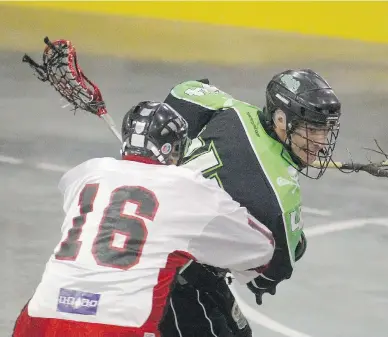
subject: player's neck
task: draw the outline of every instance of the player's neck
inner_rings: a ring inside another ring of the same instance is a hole
[[[146,157],[135,155],[124,155],[122,158],[122,160],[133,161],[148,164],[155,164],[160,165],[163,164],[158,161],[147,157]]]

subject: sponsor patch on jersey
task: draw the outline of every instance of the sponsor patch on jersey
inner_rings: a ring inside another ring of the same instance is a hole
[[[62,288],[61,287],[58,299],[57,308],[57,312],[63,312],[75,314],[88,315],[96,315],[99,301],[100,297],[100,294],[98,294]]]

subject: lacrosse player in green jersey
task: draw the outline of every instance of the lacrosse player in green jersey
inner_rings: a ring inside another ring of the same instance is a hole
[[[223,188],[255,217],[272,231],[276,244],[275,254],[266,269],[260,272],[259,276],[246,285],[255,294],[257,303],[261,305],[263,293],[275,294],[276,286],[282,281],[291,277],[295,262],[301,258],[306,249],[306,239],[303,233],[302,206],[298,175],[302,174],[310,178],[317,179],[323,175],[331,159],[337,140],[341,110],[341,103],[327,81],[310,69],[284,71],[274,76],[266,87],[266,104],[263,109],[237,99],[210,84],[208,80],[190,81],[179,84],[172,89],[165,101],[188,121],[191,144],[186,153],[184,166],[197,170]],[[250,326],[240,311],[225,281],[225,271],[194,263],[182,271],[172,295],[169,308],[161,327],[169,337],[251,336]],[[316,169],[313,161],[321,163]]]

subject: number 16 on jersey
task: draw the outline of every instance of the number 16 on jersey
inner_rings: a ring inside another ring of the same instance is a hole
[[[126,270],[138,263],[148,234],[143,218],[153,221],[159,206],[158,200],[153,192],[145,188],[137,186],[122,186],[115,189],[111,194],[109,203],[104,210],[102,219],[99,224],[95,224],[87,223],[87,217],[88,213],[93,212],[94,201],[98,192],[99,184],[87,184],[80,193],[78,202],[80,214],[72,219],[72,227],[68,230],[66,238],[60,244],[59,249],[55,254],[55,258],[59,260],[76,261],[83,242],[79,240],[84,226],[93,225],[98,226],[98,232],[90,249],[95,261],[98,265]],[[136,208],[135,215],[130,215],[122,213],[127,202],[135,204]],[[116,235],[120,235],[125,237],[124,244],[120,247],[116,247],[112,244]]]

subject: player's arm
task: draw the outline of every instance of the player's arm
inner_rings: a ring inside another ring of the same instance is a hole
[[[279,215],[269,220],[266,224],[272,231],[276,244],[276,248],[273,257],[265,270],[253,280],[247,284],[248,288],[256,295],[256,301],[258,305],[262,304],[262,296],[265,292],[275,296],[276,290],[276,286],[281,282],[291,277],[293,270],[294,261],[298,261],[303,255],[306,249],[306,240],[303,233],[295,251],[295,260],[292,253],[289,240],[287,238],[290,233],[286,233],[287,227],[284,223],[282,215]]]
[[[258,221],[252,217],[249,217],[246,209],[242,207],[238,207],[229,213],[217,216],[210,221],[204,228],[201,234],[197,237],[191,240],[189,248],[190,253],[196,257],[198,262],[208,264],[217,267],[242,272],[250,271],[250,273],[244,275],[252,279],[261,272],[261,267],[265,266],[271,260],[274,250],[274,240],[270,231]]]
[[[189,138],[191,139],[195,138],[212,117],[216,110],[209,106],[200,105],[194,98],[201,96],[201,83],[209,84],[209,80],[204,79],[197,81],[189,81],[178,84],[171,90],[164,102],[168,104],[176,110],[188,123],[189,128],[188,133]]]

